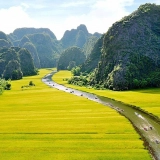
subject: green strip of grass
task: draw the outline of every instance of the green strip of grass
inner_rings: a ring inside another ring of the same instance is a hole
[[[137,90],[125,91],[120,91],[102,90],[97,90],[84,87],[76,86],[67,84],[67,81],[63,81],[63,79],[72,77],[71,76],[71,72],[69,71],[59,71],[53,78],[55,82],[56,80],[56,82],[67,86],[73,88],[96,94],[102,96],[103,96],[117,100],[122,102],[140,107],[144,110],[157,116],[160,117],[160,88],[154,88]]]
[[[140,160],[147,160],[151,159],[140,138],[131,125],[126,119],[113,110],[100,104],[88,100],[83,97],[80,97],[54,89],[47,86],[41,82],[41,77],[50,72],[49,70],[41,69],[39,76],[26,77],[21,80],[15,81],[12,82],[12,90],[4,92],[0,99],[0,159],[9,160],[25,160],[29,159],[40,160],[56,159],[61,160],[71,160],[75,159],[90,160],[104,159],[113,160],[129,160],[133,159]],[[21,85],[26,85],[32,80],[36,86],[23,89],[21,89]]]

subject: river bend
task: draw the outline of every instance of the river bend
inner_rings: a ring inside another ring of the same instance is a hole
[[[53,74],[57,72],[54,71],[42,78],[42,82],[43,82],[49,86],[78,96],[82,96],[85,97],[90,100],[95,101],[102,104],[106,106],[108,106],[114,109],[122,115],[126,117],[133,125],[136,129],[144,141],[148,148],[150,152],[156,160],[160,160],[160,124],[155,121],[152,117],[145,113],[137,109],[130,106],[114,100],[104,97],[97,96],[93,94],[77,90],[60,85],[54,82],[52,79]]]

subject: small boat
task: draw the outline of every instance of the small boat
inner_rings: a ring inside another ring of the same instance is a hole
[[[148,128],[144,127],[144,130],[147,131],[148,131]]]
[[[159,145],[160,141],[156,139],[155,141],[157,145],[158,143]]]

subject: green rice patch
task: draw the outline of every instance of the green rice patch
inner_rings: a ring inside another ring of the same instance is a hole
[[[151,158],[148,152],[143,145],[143,142],[130,123],[123,117],[115,111],[110,108],[89,100],[83,97],[80,97],[51,88],[43,83],[42,83],[41,78],[46,74],[50,72],[50,70],[42,69],[39,75],[30,77],[25,77],[21,80],[15,81],[12,82],[12,90],[3,92],[5,93],[0,98],[1,102],[0,109],[0,159],[9,160],[29,160],[27,159],[42,160],[46,159],[71,160],[79,159],[86,160],[99,160],[97,159],[106,160],[106,159],[113,160],[127,160],[131,159],[142,160],[150,160]],[[33,81],[36,86],[27,88],[22,90],[21,86],[29,83],[29,81]]]
[[[96,94],[102,96],[117,100],[123,102],[127,104],[134,105],[140,107],[144,110],[157,116],[160,117],[160,88],[154,88],[137,90],[125,91],[121,91],[103,90],[97,90],[85,87],[83,87],[67,84],[67,81],[64,81],[65,78],[69,78],[72,76],[70,71],[60,71],[53,76],[53,80],[58,83],[62,84],[69,87],[84,91]]]

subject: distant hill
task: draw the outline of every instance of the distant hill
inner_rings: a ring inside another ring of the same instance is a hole
[[[61,55],[58,62],[57,67],[58,70],[64,70],[68,69],[71,70],[72,68],[81,64],[84,62],[86,57],[85,56],[83,51],[82,53],[82,50],[78,47],[75,46],[71,47],[65,50],[64,51]]]
[[[55,67],[56,65],[56,61],[59,57],[60,52],[58,48],[58,45],[54,41],[48,34],[38,33],[37,34],[33,34],[27,35],[28,38],[30,43],[30,47],[32,44],[32,49],[34,46],[34,51],[32,50],[31,54],[35,56],[33,58],[36,62],[37,60],[37,65],[43,68],[51,67]],[[27,42],[23,44],[22,41],[23,41],[23,37],[22,39],[19,43],[23,45],[20,47],[25,47]],[[28,50],[28,47],[27,48]]]
[[[125,90],[134,88],[155,87],[160,87],[160,18],[158,18],[160,14],[160,5],[151,4],[147,3],[147,4],[141,6],[134,12],[128,16],[125,17],[121,20],[113,24],[108,31],[104,36],[102,50],[102,55],[97,68],[94,75],[91,80],[91,84],[97,84],[102,85],[107,88],[115,90]]]
[[[98,39],[98,37],[94,36],[90,36],[87,40],[83,46],[82,51],[83,49],[84,53],[86,56],[87,58],[91,53],[91,52],[94,47],[94,46],[96,43]]]
[[[6,34],[4,32],[0,31],[0,47],[11,47],[12,45]]]
[[[48,34],[51,38],[56,39],[56,37],[52,31],[50,29],[46,28],[19,28],[17,29],[16,29],[12,32],[14,33],[9,34],[9,39],[10,37],[11,41],[16,41],[22,39],[25,35],[34,34],[42,33],[44,34]]]
[[[85,25],[81,25],[76,28],[78,29],[73,29],[70,31],[66,31],[63,36],[61,40],[57,40],[53,32],[46,28],[20,28],[16,29],[13,33],[9,34],[8,37],[15,47],[20,47],[28,49],[31,53],[32,57],[34,61],[34,64],[36,68],[42,68],[53,67],[57,66],[58,59],[60,58],[60,54],[66,49],[71,47],[76,46],[81,48],[87,57],[90,54],[93,47],[98,38],[102,35],[101,34],[96,32],[97,33],[91,34],[89,33],[86,26]]]
[[[60,41],[62,45],[63,48],[65,49],[72,46],[76,46],[82,48],[83,48],[85,44],[91,36],[93,36],[97,37],[97,40],[101,35],[101,34],[96,32],[96,33],[92,35],[92,34],[89,33],[86,26],[82,24],[78,26],[77,29],[67,30],[64,34],[61,40]]]
[[[40,60],[38,54],[37,50],[34,44],[30,42],[26,42],[26,44],[25,42],[23,46],[22,44],[22,48],[25,48],[31,53],[35,67],[37,68],[41,68]]]
[[[29,76],[37,74],[36,70],[33,63],[33,60],[29,51],[23,48],[13,47],[9,48],[3,47],[4,48],[0,48],[0,77],[2,78],[15,80],[20,79],[24,76]]]
[[[99,38],[94,44],[92,48],[91,46],[91,50],[90,53],[87,58],[86,60],[80,67],[81,72],[85,72],[87,73],[91,72],[96,68],[98,67],[98,62],[100,61],[101,53],[102,55],[101,50],[102,48],[104,35],[102,35],[101,38]]]
[[[34,65],[38,68],[40,68],[55,67],[58,59],[59,59],[59,55],[62,50],[62,48],[60,44],[57,40],[53,32],[46,28],[21,28],[17,29],[12,33],[8,35],[9,38],[15,46],[22,47],[28,49],[31,53],[32,57],[34,61]]]

